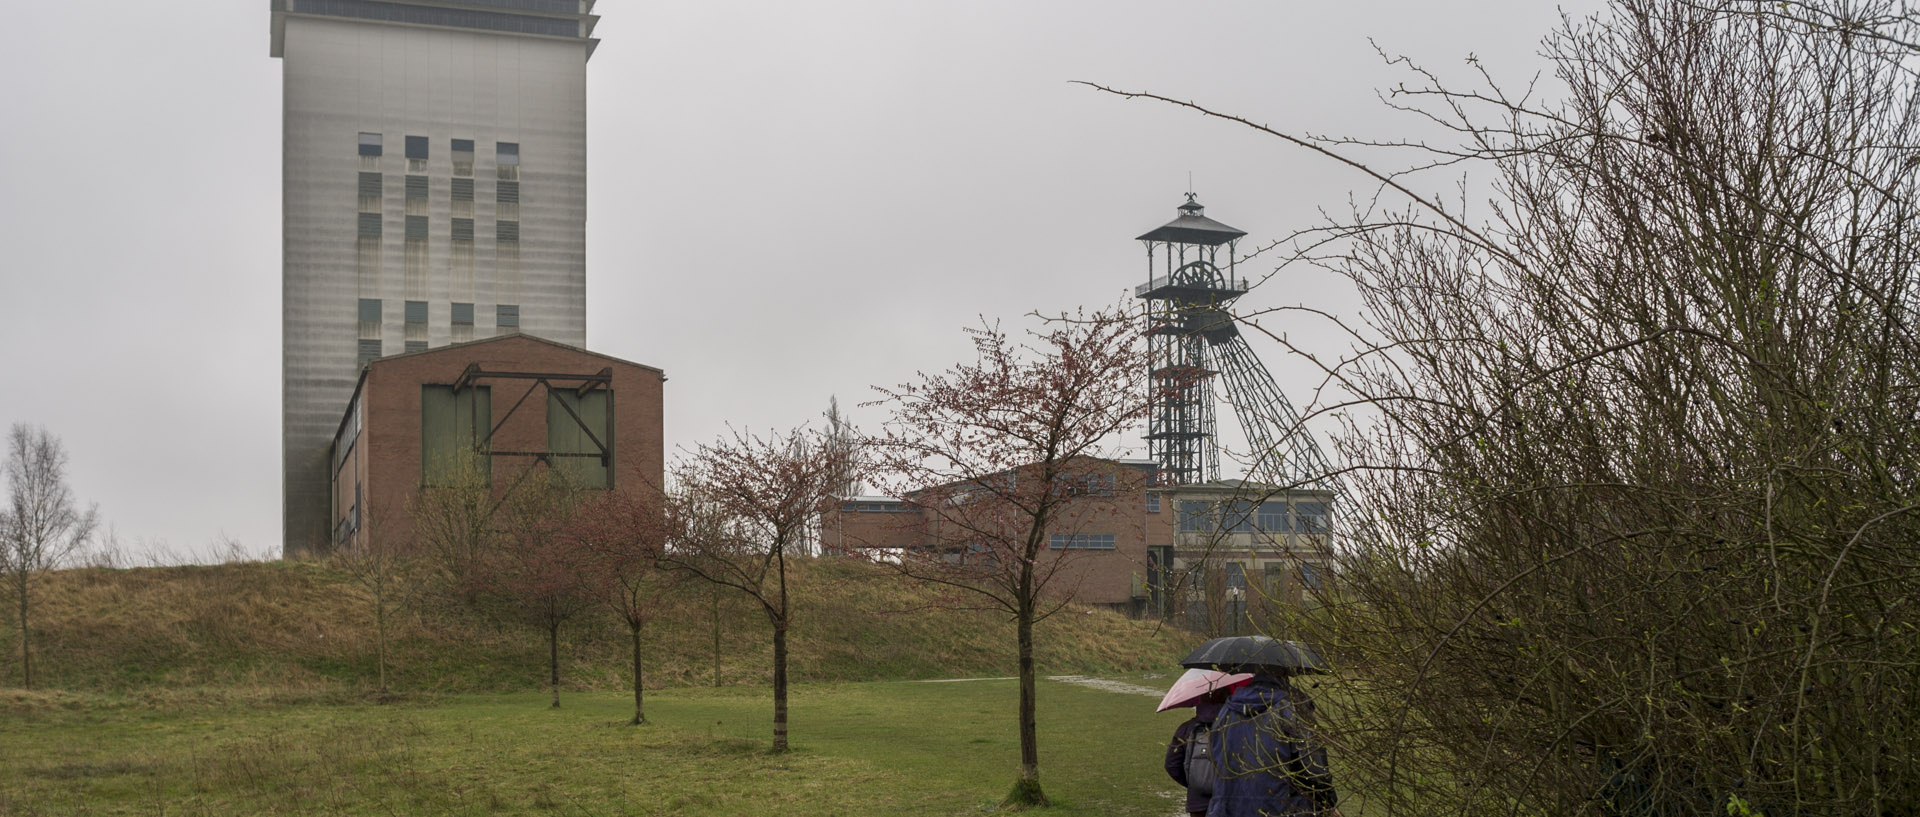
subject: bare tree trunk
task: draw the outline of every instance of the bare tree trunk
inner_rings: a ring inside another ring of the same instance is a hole
[[[1034,601],[1030,594],[1023,594],[1017,616],[1018,647],[1019,721],[1018,728],[1021,745],[1021,759],[1020,776],[1007,798],[1007,805],[1047,805],[1048,801],[1040,786],[1038,771],[1037,726],[1037,705],[1033,631]]]
[[[551,708],[560,708],[559,687],[558,646],[558,623],[549,624],[550,664],[550,686],[552,698]]]
[[[773,675],[774,697],[774,734],[772,750],[775,754],[788,751],[788,718],[787,621],[774,621],[774,658]]]
[[[22,580],[17,584],[19,616],[19,629],[22,659],[23,687],[27,689],[33,689],[33,678],[28,626],[29,618],[29,605],[28,590],[25,573],[21,575]]]
[[[713,617],[712,621],[713,643],[713,686],[717,688],[721,686],[721,648],[720,625],[720,587],[715,584],[713,599]]]
[[[630,627],[632,640],[633,658],[633,685],[635,710],[630,725],[640,725],[646,723],[643,708],[643,685],[641,639],[641,626],[633,623]]]
[[[388,692],[387,667],[387,644],[385,598],[384,589],[376,592],[375,598],[376,610],[376,644],[379,684],[379,691],[383,693]]]

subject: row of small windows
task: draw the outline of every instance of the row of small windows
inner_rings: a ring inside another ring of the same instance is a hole
[[[1116,536],[1112,534],[1052,534],[1049,538],[1049,547],[1053,549],[1077,549],[1110,550],[1116,549]]]
[[[842,512],[865,513],[909,513],[918,510],[914,506],[899,502],[851,502],[843,504],[841,508]]]
[[[376,238],[383,236],[383,218],[381,213],[358,213],[358,236]],[[452,218],[451,223],[451,239],[457,241],[474,241],[474,218]],[[405,237],[423,239],[428,237],[428,216],[405,216]],[[520,241],[520,223],[516,221],[496,221],[496,241],[515,242]]]
[[[365,335],[370,331],[377,335],[383,312],[383,300],[363,298],[358,300],[358,319]],[[428,321],[428,302],[409,300],[403,302],[403,318],[409,329],[417,328],[424,329]],[[495,324],[502,331],[517,331],[520,325],[519,305],[500,304],[495,307]],[[474,324],[475,311],[473,303],[452,303],[450,313],[450,326],[465,327],[470,331]],[[358,362],[362,364],[383,355],[383,341],[376,336],[358,339]],[[426,340],[406,340],[402,349],[406,352],[424,351],[427,347]]]
[[[379,323],[382,319],[383,303],[381,299],[361,298],[358,302],[358,320],[364,323]],[[409,300],[404,302],[404,319],[407,324],[425,324],[428,319],[428,302]],[[519,305],[501,304],[496,306],[496,325],[503,327],[519,327]],[[474,303],[452,303],[451,308],[451,325],[474,325]]]
[[[1250,501],[1215,502],[1197,501],[1178,502],[1180,532],[1249,532],[1255,530],[1271,533],[1325,533],[1329,529],[1327,504],[1321,502],[1297,502],[1290,511],[1286,501],[1272,501],[1256,504]]]
[[[358,174],[358,195],[362,197],[379,197],[384,195],[384,173],[363,171]],[[429,199],[428,177],[417,175],[406,175],[405,180],[406,199]],[[520,203],[520,184],[516,181],[500,181],[495,185],[496,203]],[[470,178],[455,178],[451,180],[451,197],[453,201],[474,201],[474,180]]]
[[[362,156],[382,156],[384,148],[383,133],[359,132],[358,137],[358,154]],[[424,160],[429,158],[429,137],[408,135],[404,137],[405,158]],[[496,164],[514,166],[519,164],[519,144],[512,142],[496,142]],[[474,151],[474,139],[450,139],[451,151],[457,154],[469,154],[468,160]]]

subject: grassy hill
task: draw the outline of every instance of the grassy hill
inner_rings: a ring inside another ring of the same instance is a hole
[[[325,562],[286,562],[157,568],[68,570],[45,577],[34,622],[36,687],[109,693],[220,689],[224,694],[303,695],[362,692],[375,684],[373,609],[367,593]],[[793,582],[799,617],[791,636],[793,679],[808,682],[1006,675],[1014,668],[1013,629],[1002,616],[952,608],[946,601],[865,565],[836,560],[799,560]],[[511,691],[538,688],[544,683],[547,656],[542,632],[494,621],[434,597],[422,587],[407,587],[408,602],[390,619],[390,687],[397,692]],[[770,674],[770,628],[741,595],[700,585],[665,593],[659,618],[644,632],[647,685],[651,688],[713,685],[766,684]],[[1044,674],[1169,670],[1199,638],[1095,609],[1071,608],[1040,624],[1038,662]],[[630,644],[624,624],[598,611],[569,625],[562,633],[563,685],[575,690],[616,690],[630,684]],[[0,625],[0,685],[19,685],[17,631]]]

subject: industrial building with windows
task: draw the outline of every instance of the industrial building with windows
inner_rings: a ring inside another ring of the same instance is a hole
[[[1132,615],[1179,619],[1200,631],[1239,632],[1264,621],[1274,605],[1301,605],[1312,591],[1328,588],[1333,565],[1333,491],[1309,488],[1285,490],[1237,479],[1180,485],[1169,484],[1153,460],[1087,458],[1075,467],[1076,477],[1061,490],[1089,498],[1048,535],[1047,560],[1069,560],[1054,588],[1081,603],[1105,607]],[[900,498],[865,496],[848,498],[822,517],[822,547],[826,553],[855,553],[885,560],[902,551],[936,552],[957,550],[942,531],[943,513],[925,504],[923,494]]]
[[[271,0],[271,55],[281,59],[283,74],[283,552],[322,551],[333,537],[329,522],[330,443],[364,364],[377,358],[521,332],[579,347],[585,344],[586,65],[597,44],[591,0]]]

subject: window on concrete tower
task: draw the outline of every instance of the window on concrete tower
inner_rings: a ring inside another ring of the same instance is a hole
[[[407,169],[411,172],[424,172],[426,168],[428,155],[427,138],[419,136],[406,136],[405,141],[405,149],[407,164]]]
[[[360,132],[358,139],[358,153],[362,156],[382,156],[382,134],[376,133]]]
[[[496,306],[496,326],[501,329],[517,331],[520,325],[519,305],[510,305],[502,304]]]
[[[467,177],[473,175],[474,157],[474,141],[470,139],[452,139],[450,155],[453,168],[453,175],[457,177]]]
[[[451,324],[457,326],[472,326],[474,322],[474,305],[470,303],[452,303],[451,308]]]
[[[496,149],[496,157],[497,175],[499,179],[512,180],[519,178],[518,171],[520,162],[519,147],[518,143],[498,142]]]

